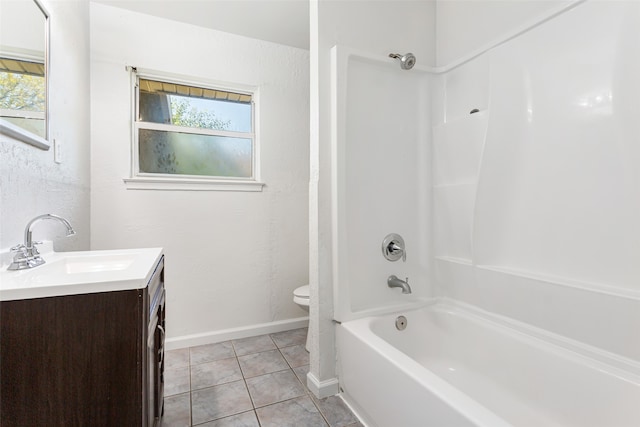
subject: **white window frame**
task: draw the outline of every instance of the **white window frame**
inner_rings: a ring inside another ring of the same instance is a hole
[[[127,189],[136,190],[237,191],[247,191],[256,192],[261,191],[265,184],[260,181],[259,154],[259,91],[257,87],[194,78],[173,74],[144,70],[134,67],[127,67],[131,77],[131,162],[130,177],[123,179]],[[139,146],[138,138],[140,129],[144,129],[224,137],[248,138],[252,140],[252,177],[221,177],[194,175],[168,174],[150,173],[141,172],[139,166]],[[139,94],[138,79],[144,79],[208,89],[251,95],[252,99],[252,132],[232,132],[228,131],[185,127],[158,123],[143,122],[136,120],[139,116],[139,107],[138,98]]]

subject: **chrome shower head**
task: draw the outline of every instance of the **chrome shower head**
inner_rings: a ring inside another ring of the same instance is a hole
[[[400,61],[401,68],[404,70],[410,70],[414,66],[416,61],[416,57],[411,53],[408,53],[404,55],[390,53],[389,57],[396,59]]]

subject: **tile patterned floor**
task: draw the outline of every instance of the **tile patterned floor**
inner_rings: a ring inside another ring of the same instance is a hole
[[[334,396],[319,400],[306,388],[306,377],[309,367],[309,355],[304,348],[307,328],[213,344],[169,351],[165,355],[165,412],[163,427],[339,427],[362,427],[362,425],[339,397]]]

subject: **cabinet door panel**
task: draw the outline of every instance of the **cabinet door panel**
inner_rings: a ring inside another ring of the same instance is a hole
[[[143,290],[124,291],[2,302],[0,306],[1,339],[0,378],[1,395],[0,424],[4,427],[21,426],[138,426],[143,424],[142,388],[143,380],[142,360],[143,344],[146,340],[145,296]]]

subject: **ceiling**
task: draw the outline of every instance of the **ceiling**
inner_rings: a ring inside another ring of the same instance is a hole
[[[305,49],[309,49],[309,0],[118,0],[92,0],[92,1],[133,11],[244,36]]]

